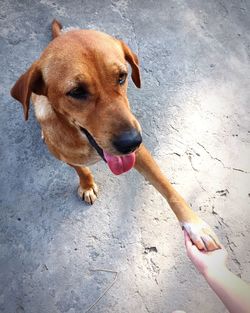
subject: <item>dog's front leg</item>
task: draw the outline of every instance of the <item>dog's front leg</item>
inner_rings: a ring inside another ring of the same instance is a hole
[[[159,167],[152,157],[148,150],[142,145],[137,153],[135,167],[167,200],[171,208],[175,214],[179,221],[181,225],[188,233],[191,239],[194,243],[199,249],[203,249],[211,251],[219,248],[220,246],[218,239],[214,233],[206,223],[189,207],[185,201],[180,195],[173,187],[166,177],[164,176]]]
[[[82,167],[69,164],[69,165],[75,169],[79,177],[80,182],[79,180],[78,194],[82,200],[83,200],[89,204],[93,204],[97,197],[98,189],[98,188],[95,182],[94,183],[94,178],[91,172],[88,167]]]

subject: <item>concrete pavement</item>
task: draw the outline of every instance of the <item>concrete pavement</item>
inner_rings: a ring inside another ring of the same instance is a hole
[[[1,66],[0,81],[1,109],[0,164],[0,313],[84,313],[119,273],[115,284],[90,312],[104,312],[169,313],[178,309],[193,313],[227,312],[191,264],[185,253],[182,232],[175,217],[162,197],[134,171],[115,178],[102,161],[92,168],[100,189],[99,200],[92,206],[85,205],[75,196],[78,180],[72,169],[52,157],[40,137],[40,131],[32,109],[29,121],[25,124],[21,105],[10,97],[9,90],[16,80],[39,55],[51,38],[50,23],[55,17],[65,26],[76,26],[101,30],[123,39],[139,55],[142,77],[142,90],[137,90],[130,81],[129,96],[131,105],[143,128],[144,141],[170,180],[193,208],[216,232],[229,251],[229,268],[250,283],[250,183],[250,103],[250,2],[245,0],[212,1],[186,0],[131,1],[127,0],[65,1],[50,0],[28,1],[0,0],[0,58]],[[107,269],[115,272],[91,271],[96,269]]]

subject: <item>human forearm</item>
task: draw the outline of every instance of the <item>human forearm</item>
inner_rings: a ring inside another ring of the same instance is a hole
[[[222,268],[209,270],[204,273],[204,276],[210,286],[215,292],[227,308],[230,313],[250,313],[250,286],[243,281],[225,267]]]

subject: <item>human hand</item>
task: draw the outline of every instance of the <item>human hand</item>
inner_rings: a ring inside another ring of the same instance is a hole
[[[186,245],[187,254],[190,259],[195,266],[201,273],[201,274],[206,275],[210,272],[212,271],[216,271],[221,272],[219,271],[226,269],[227,252],[224,247],[221,247],[220,249],[209,252],[205,251],[201,251],[194,245],[189,237],[187,232],[184,230],[185,245]]]

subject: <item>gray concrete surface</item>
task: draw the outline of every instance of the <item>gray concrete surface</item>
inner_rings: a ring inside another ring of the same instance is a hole
[[[183,236],[176,219],[163,198],[134,171],[120,177],[114,177],[103,162],[92,167],[100,190],[99,200],[92,206],[85,205],[76,197],[77,177],[71,169],[51,156],[40,139],[40,131],[32,110],[29,121],[24,123],[21,105],[10,98],[9,89],[15,81],[39,55],[50,39],[50,23],[55,16],[66,26],[98,29],[123,39],[138,53],[141,63],[142,89],[138,90],[130,84],[129,95],[133,110],[143,126],[145,142],[171,181],[196,211],[214,228],[229,252],[229,267],[245,280],[250,281],[250,218],[249,214],[250,194],[249,184],[250,136],[250,2],[246,0],[185,0],[131,1],[127,0],[63,1],[52,0],[28,1],[0,0],[0,60],[1,64],[0,83],[1,107],[0,166],[1,187],[0,194],[0,313],[84,313],[114,279],[115,273],[90,271],[94,269],[107,269],[119,272],[116,283],[91,312],[104,312],[169,313],[178,308],[190,313],[226,312],[224,308],[185,256]]]

